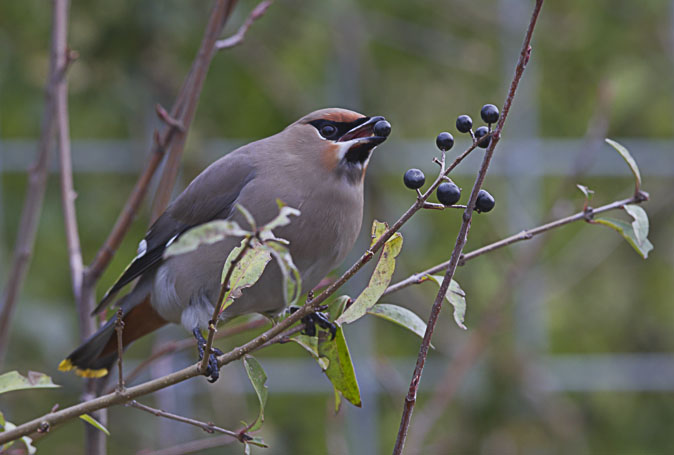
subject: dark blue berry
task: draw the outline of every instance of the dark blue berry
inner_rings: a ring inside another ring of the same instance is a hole
[[[466,133],[469,132],[472,127],[472,120],[470,116],[466,115],[461,115],[457,118],[456,123],[456,127],[458,131],[462,133]]]
[[[483,121],[489,124],[498,122],[499,116],[499,110],[495,105],[491,104],[487,104],[482,107],[481,112],[481,117]]]
[[[481,140],[483,137],[489,134],[489,129],[485,126],[481,126],[476,129],[474,134],[479,147],[483,148],[487,148],[491,140],[491,137],[486,138],[488,139]]]
[[[451,182],[443,182],[438,186],[437,191],[437,198],[442,204],[446,206],[450,206],[456,204],[460,200],[461,194],[461,190],[455,183]]]
[[[453,147],[454,143],[454,138],[450,133],[446,132],[441,132],[436,139],[436,146],[442,151],[448,151]]]
[[[476,202],[475,209],[478,213],[487,212],[491,211],[495,205],[495,201],[492,195],[485,190],[481,189],[478,194]]]
[[[425,176],[423,172],[418,169],[413,168],[406,171],[404,175],[404,182],[405,186],[411,189],[416,189],[420,188],[424,185],[425,181]]]
[[[374,125],[373,132],[375,136],[377,136],[388,137],[391,132],[391,125],[388,121],[384,120],[380,120]]]

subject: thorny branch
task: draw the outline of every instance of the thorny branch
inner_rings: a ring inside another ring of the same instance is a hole
[[[394,455],[402,454],[403,449],[416,399],[417,392],[434,329],[447,291],[459,261],[464,246],[466,242],[474,207],[478,193],[485,178],[495,148],[498,143],[518,86],[525,68],[529,60],[531,49],[530,43],[543,0],[537,0],[529,24],[516,67],[515,74],[510,86],[509,92],[503,107],[503,111],[493,132],[471,193],[467,207],[464,212],[463,220],[444,278],[432,307],[425,333],[423,338],[407,396],[406,397],[400,425],[393,451]]]

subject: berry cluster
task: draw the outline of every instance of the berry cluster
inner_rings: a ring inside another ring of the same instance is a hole
[[[492,104],[487,104],[482,107],[480,113],[482,120],[490,126],[480,126],[472,133],[473,122],[469,115],[460,115],[456,121],[456,129],[462,133],[470,133],[477,145],[482,148],[487,148],[491,141],[491,125],[497,122],[500,114],[498,108]],[[446,206],[452,206],[458,203],[461,197],[461,189],[452,181],[442,182],[437,188],[436,193],[439,202]],[[425,175],[421,170],[413,168],[406,171],[403,179],[406,187],[418,191],[425,183]],[[478,194],[474,209],[479,213],[491,211],[495,205],[495,200],[491,194],[485,190],[481,189]],[[436,147],[443,152],[449,151],[454,146],[454,138],[450,132],[441,132],[436,139]]]

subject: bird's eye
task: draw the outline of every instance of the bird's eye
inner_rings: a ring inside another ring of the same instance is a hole
[[[335,126],[328,124],[321,126],[320,131],[321,136],[325,137],[323,138],[329,139],[335,136],[337,132],[337,128]]]

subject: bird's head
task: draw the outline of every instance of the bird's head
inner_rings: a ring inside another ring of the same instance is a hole
[[[385,141],[390,131],[390,126],[382,116],[369,117],[353,111],[337,108],[329,108],[315,111],[303,117],[288,127],[284,132],[292,135],[297,152],[307,159],[318,161],[322,169],[347,178],[352,183],[362,182],[373,148]]]

